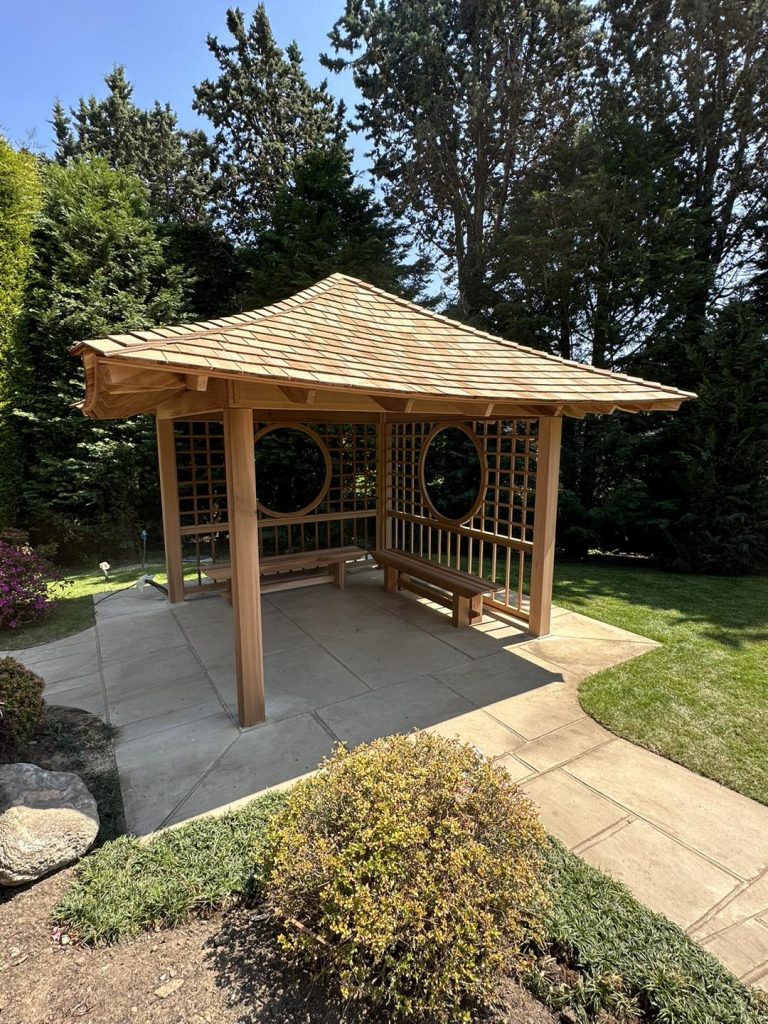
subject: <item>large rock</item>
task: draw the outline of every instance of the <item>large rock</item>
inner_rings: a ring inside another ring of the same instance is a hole
[[[18,763],[0,766],[0,885],[11,886],[32,882],[71,863],[83,855],[95,840],[100,825],[96,802],[80,778],[73,773],[48,771],[32,764]]]

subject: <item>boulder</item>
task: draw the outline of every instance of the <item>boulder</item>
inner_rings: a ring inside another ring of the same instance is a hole
[[[0,885],[11,886],[32,882],[75,861],[87,851],[95,840],[100,825],[96,802],[82,780],[74,773],[47,771],[33,764],[18,763],[0,765]]]

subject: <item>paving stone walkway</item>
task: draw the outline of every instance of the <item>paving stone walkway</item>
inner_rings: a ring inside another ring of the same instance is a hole
[[[48,702],[86,708],[118,727],[116,751],[129,828],[140,835],[250,797],[269,787],[286,784],[312,770],[340,739],[351,745],[392,732],[425,727],[472,742],[503,765],[537,803],[546,827],[586,860],[625,882],[642,902],[673,919],[746,981],[768,987],[768,808],[614,736],[582,713],[577,697],[578,682],[598,670],[650,652],[657,646],[647,639],[565,610],[555,610],[552,636],[534,640],[501,615],[488,616],[481,626],[455,631],[441,609],[411,595],[384,593],[379,572],[367,569],[350,573],[350,586],[343,592],[321,585],[264,597],[268,723],[244,732],[237,727],[230,608],[221,596],[207,595],[172,607],[153,589],[124,591],[96,598],[96,628],[16,655],[45,678]]]

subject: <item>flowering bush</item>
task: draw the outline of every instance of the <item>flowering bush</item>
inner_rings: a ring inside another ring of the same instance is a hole
[[[0,629],[16,629],[37,619],[49,609],[52,603],[49,590],[50,582],[56,579],[55,569],[49,561],[25,543],[15,543],[0,539]]]

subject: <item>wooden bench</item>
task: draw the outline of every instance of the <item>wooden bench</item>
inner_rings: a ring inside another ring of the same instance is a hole
[[[384,569],[384,585],[386,590],[392,592],[402,589],[406,589],[451,608],[453,625],[459,627],[481,622],[483,617],[483,596],[491,593],[497,588],[487,581],[452,568],[438,564],[422,557],[395,550],[373,551],[373,556],[378,565]]]
[[[260,574],[263,578],[285,573],[285,578],[275,581],[267,581],[262,584],[262,590],[268,591],[308,585],[314,583],[332,582],[338,589],[343,589],[346,583],[346,566],[348,561],[354,561],[366,556],[366,551],[356,546],[345,546],[336,548],[269,556],[265,556],[260,559]],[[230,563],[220,563],[201,569],[206,576],[217,583],[225,582],[227,595],[231,601],[231,585],[232,569]],[[306,575],[307,571],[312,571],[326,567],[329,573],[322,575]]]

